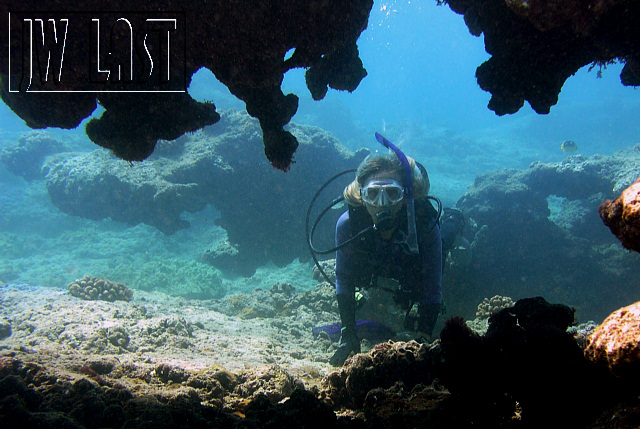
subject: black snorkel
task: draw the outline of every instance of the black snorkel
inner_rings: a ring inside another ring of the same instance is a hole
[[[406,157],[402,151],[392,143],[380,134],[376,132],[375,135],[376,139],[384,146],[393,151],[401,163],[403,172],[402,173],[405,190],[407,213],[407,245],[410,251],[415,254],[419,254],[419,250],[417,242],[417,236],[414,199],[413,194],[413,171]]]

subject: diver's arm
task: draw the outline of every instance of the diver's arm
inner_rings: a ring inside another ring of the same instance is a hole
[[[330,360],[330,364],[334,366],[341,366],[351,353],[360,353],[360,341],[357,335],[356,327],[355,310],[356,306],[355,299],[355,267],[354,265],[356,256],[353,250],[353,246],[347,245],[338,250],[336,256],[336,278],[335,282],[336,288],[336,295],[341,322],[342,326],[340,343],[336,351]],[[336,232],[335,237],[337,246],[350,238],[349,212],[345,212],[339,219],[336,225]]]
[[[335,269],[336,279],[336,294],[354,296],[355,292],[355,282],[352,280],[355,274],[355,260],[356,256],[352,245],[347,245],[337,250],[336,255],[336,265]],[[336,224],[335,237],[336,247],[351,238],[351,228],[349,220],[349,212],[347,211],[341,215]]]
[[[420,250],[420,254],[422,262],[422,270],[423,292],[418,311],[418,330],[420,336],[424,336],[430,339],[437,320],[442,300],[442,242],[439,228],[436,224],[430,231],[426,231],[421,238],[420,242],[421,246]]]

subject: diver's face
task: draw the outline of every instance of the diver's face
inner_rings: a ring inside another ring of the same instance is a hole
[[[394,183],[402,188],[403,186],[402,179],[397,172],[379,172],[366,178],[363,188],[363,192],[369,191],[370,198],[363,198],[364,204],[374,223],[377,223],[378,215],[383,212],[390,212],[393,217],[403,206],[404,200],[402,190],[398,196]]]

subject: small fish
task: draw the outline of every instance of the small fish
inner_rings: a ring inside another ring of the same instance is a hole
[[[380,323],[368,320],[356,320],[356,330],[359,337],[375,342],[384,341],[393,337],[395,334],[390,328]],[[313,328],[312,333],[315,339],[317,338],[320,332],[326,332],[332,342],[336,342],[340,339],[342,323],[335,323],[335,324],[320,326]]]
[[[577,150],[577,145],[574,141],[568,140],[564,141],[561,145],[561,150],[566,153],[570,153],[578,151]]]

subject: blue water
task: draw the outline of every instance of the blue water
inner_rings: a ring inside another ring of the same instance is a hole
[[[470,35],[461,16],[430,1],[375,1],[368,26],[358,41],[360,56],[369,74],[353,93],[330,90],[324,101],[313,101],[304,83],[304,70],[289,70],[282,86],[285,93],[293,92],[300,97],[299,111],[292,121],[319,126],[333,133],[349,148],[368,147],[374,150],[380,149],[372,134],[377,130],[400,146],[407,154],[423,162],[430,173],[433,193],[441,197],[446,205],[453,205],[473,181],[476,174],[500,168],[526,168],[533,161],[558,161],[566,157],[559,145],[569,139],[577,142],[580,155],[611,154],[640,142],[640,98],[637,89],[622,86],[618,78],[622,65],[610,65],[598,79],[595,70],[581,69],[564,85],[557,104],[548,115],[537,115],[527,104],[516,114],[499,117],[487,108],[490,95],[479,88],[475,80],[475,69],[489,57],[484,50],[483,38]],[[118,281],[138,282],[148,288],[171,289],[177,283],[188,289],[204,282],[214,283],[227,290],[270,284],[288,275],[307,287],[313,282],[306,278],[308,266],[295,263],[282,272],[270,266],[260,270],[253,281],[229,278],[209,267],[197,263],[194,256],[206,246],[224,236],[224,231],[212,226],[213,207],[206,213],[191,215],[194,227],[168,238],[145,224],[131,228],[108,221],[95,222],[64,215],[49,203],[43,182],[29,183],[12,175],[0,166],[0,198],[3,208],[0,218],[0,281],[62,287],[75,278],[85,275],[120,276]],[[194,78],[189,91],[195,99],[213,101],[219,110],[245,108],[207,70],[201,70]],[[6,105],[0,103],[0,149],[15,143],[20,134],[30,130]],[[61,141],[74,141],[81,150],[95,150],[84,134],[85,121],[77,130],[47,130]]]

